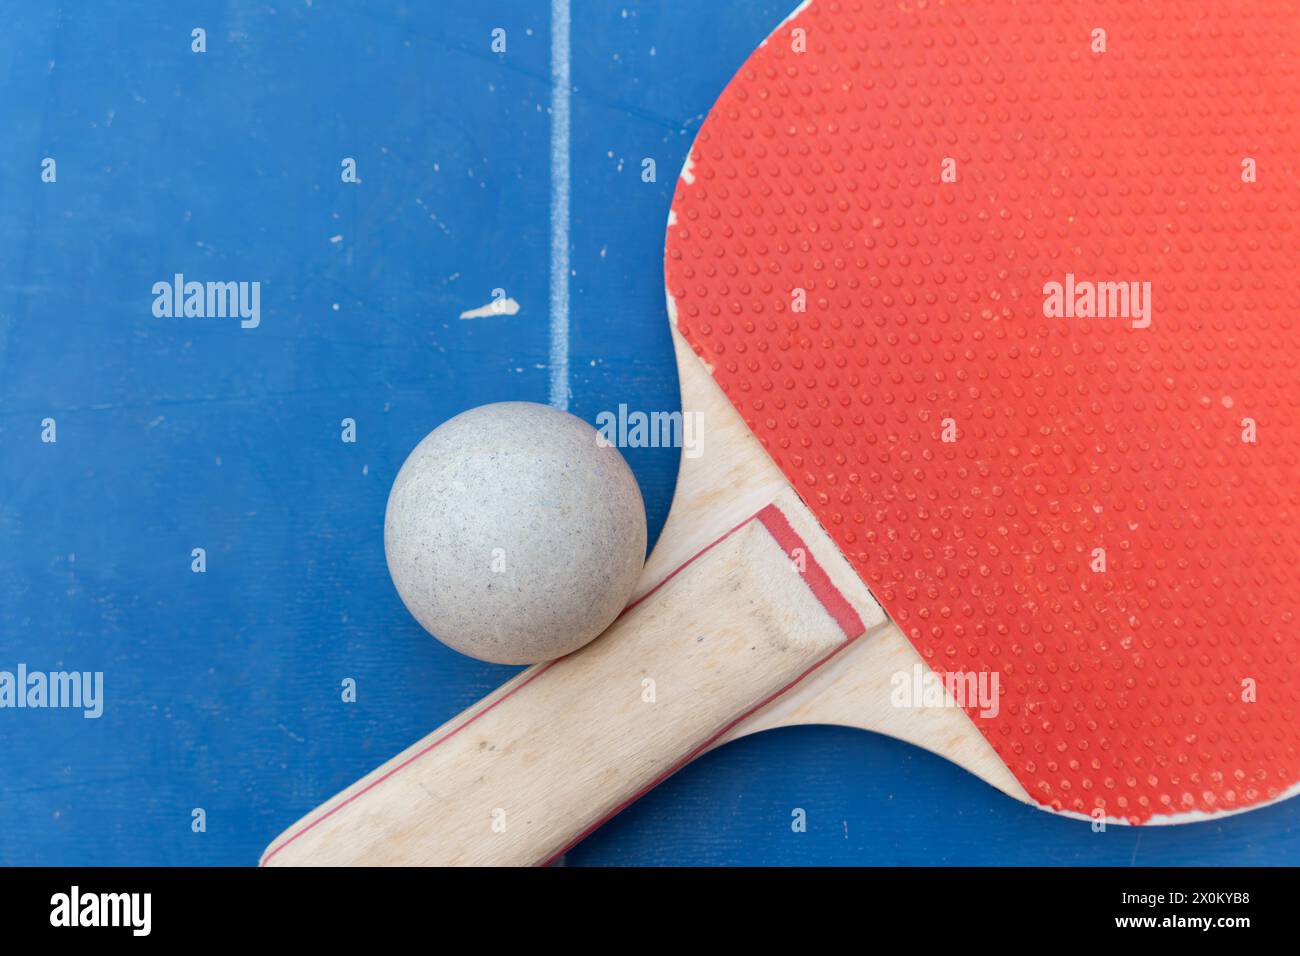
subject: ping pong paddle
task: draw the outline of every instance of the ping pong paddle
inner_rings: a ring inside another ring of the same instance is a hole
[[[840,723],[894,735],[949,758],[1013,797],[1053,812],[1138,824],[1186,822],[1251,809],[1300,789],[1300,196],[1297,182],[1300,18],[1294,5],[1040,5],[815,0],[799,8],[746,62],[705,120],[676,189],[666,237],[665,277],[684,411],[702,416],[705,453],[683,458],[673,505],[634,602],[603,636],[573,655],[529,669],[290,828],[263,854],[263,864],[535,864],[553,859],[650,787],[707,749],[754,730],[796,723]],[[899,702],[900,674],[942,686],[942,707]],[[955,698],[969,679],[997,675],[997,706]]]

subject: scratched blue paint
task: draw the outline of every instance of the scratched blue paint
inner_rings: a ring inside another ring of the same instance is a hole
[[[65,711],[0,711],[0,864],[249,864],[283,827],[504,680],[513,670],[462,658],[427,638],[399,604],[385,570],[380,529],[387,489],[406,452],[434,425],[470,405],[505,399],[547,400],[549,9],[536,0],[466,4],[134,2],[105,5],[12,4],[0,35],[0,668],[104,670],[107,702],[99,721]],[[691,765],[568,854],[573,864],[880,863],[1298,863],[1300,802],[1191,828],[1091,831],[1018,805],[931,754],[844,728],[795,728],[738,742]],[[571,368],[572,410],[590,420],[604,408],[673,409],[678,398],[662,298],[661,239],[676,171],[705,112],[747,53],[787,11],[783,2],[650,3],[573,1]],[[262,282],[262,326],[242,332],[232,320],[153,318],[150,287],[179,271],[192,279]],[[657,534],[672,495],[676,452],[649,448],[629,452]],[[519,316],[459,321],[500,286],[523,305]],[[340,183],[342,158],[356,158],[361,184]],[[43,157],[57,158],[58,183],[38,181]],[[208,53],[189,52],[192,27],[207,29]],[[507,54],[489,52],[490,30],[507,29]],[[207,548],[208,573],[190,573],[193,547]],[[39,442],[44,417],[57,419],[57,445]],[[340,702],[342,679],[357,680],[358,703]],[[344,417],[357,420],[358,442],[339,441]],[[790,832],[792,809],[807,810],[808,832]],[[641,159],[656,160],[658,182],[641,182]],[[192,809],[206,810],[207,832],[191,832]]]

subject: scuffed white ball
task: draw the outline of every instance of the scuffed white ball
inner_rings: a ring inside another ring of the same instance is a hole
[[[403,603],[425,629],[453,649],[482,660],[511,664],[534,663],[571,653],[601,633],[625,607],[643,566],[647,537],[644,507],[636,480],[618,450],[601,444],[593,427],[568,413],[533,403],[509,402],[482,406],[455,416],[426,436],[409,455],[392,485],[385,517],[385,549],[389,571]]]

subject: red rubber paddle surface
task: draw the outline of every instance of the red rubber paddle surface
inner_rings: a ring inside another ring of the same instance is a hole
[[[664,261],[679,329],[867,584],[928,663],[939,672],[998,671],[1002,694],[996,718],[966,710],[1034,800],[1053,809],[1145,822],[1180,814],[1235,811],[1281,797],[1300,780],[1300,9],[1289,3],[813,2],[751,55],[702,126],[674,199]],[[1075,281],[1151,283],[1150,326],[1130,317],[1044,317],[1044,284]],[[1093,52],[1095,28],[1105,30],[1105,52]]]

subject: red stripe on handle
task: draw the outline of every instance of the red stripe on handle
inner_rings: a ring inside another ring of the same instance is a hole
[[[804,565],[802,575],[808,587],[850,640],[864,633],[865,627],[859,615],[830,580],[828,576],[784,515],[775,505],[769,504],[756,515],[758,519],[792,560],[801,560]]]

